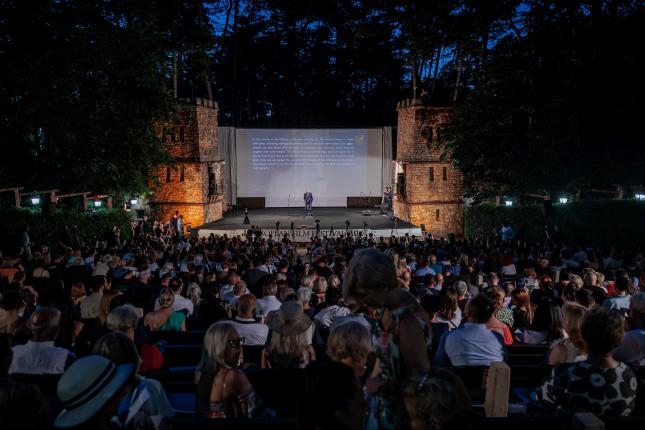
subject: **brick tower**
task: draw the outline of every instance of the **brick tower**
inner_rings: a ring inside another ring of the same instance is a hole
[[[459,237],[463,237],[463,181],[462,176],[451,163],[440,160],[440,152],[434,149],[433,144],[441,141],[441,129],[451,121],[452,109],[428,106],[423,104],[417,99],[401,101],[398,105],[397,158],[393,163],[393,177],[396,181],[394,205],[394,213],[396,217],[419,226],[423,223],[425,230],[437,237],[446,237],[453,232]]]
[[[186,226],[193,228],[205,223],[221,219],[226,207],[224,201],[224,161],[220,159],[218,135],[217,103],[200,99],[187,101],[180,107],[169,122],[155,124],[155,128],[169,154],[173,157],[174,162],[173,166],[162,166],[150,172],[150,178],[157,177],[158,183],[151,182],[154,192],[153,196],[150,200],[150,206],[160,212],[161,217],[164,221],[169,220],[176,211],[183,215]]]

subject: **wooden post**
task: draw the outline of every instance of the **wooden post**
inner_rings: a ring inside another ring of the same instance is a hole
[[[586,412],[584,413],[579,413],[575,414],[572,418],[571,425],[571,430],[604,430],[605,426],[604,422],[593,414]]]
[[[107,197],[107,207],[108,209],[112,209],[113,207],[113,198],[111,197]]]
[[[484,409],[486,417],[507,417],[508,411],[508,405],[510,385],[511,369],[505,362],[492,362],[489,368],[486,383],[486,390],[484,404]]]
[[[497,195],[495,198],[495,202],[496,206],[500,206],[501,204],[501,196]]]
[[[16,208],[20,208],[21,206],[20,190],[21,189],[18,188],[14,189],[15,204]]]
[[[87,211],[88,209],[88,200],[87,195],[83,195],[83,211]]]

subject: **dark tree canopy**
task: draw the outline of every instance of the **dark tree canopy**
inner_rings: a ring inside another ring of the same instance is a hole
[[[150,126],[155,119],[164,119],[174,108],[174,96],[214,99],[220,104],[220,124],[243,127],[338,126],[396,126],[396,102],[404,98],[419,97],[437,106],[455,106],[455,122],[446,142],[446,153],[464,173],[467,193],[478,195],[562,190],[585,185],[644,184],[643,117],[644,84],[640,74],[644,67],[645,6],[634,0],[523,1],[519,0],[220,0],[207,2],[90,0],[0,0],[0,135],[6,162],[0,166],[0,185],[42,188],[60,187],[67,191],[130,192],[145,189],[147,166],[168,160]]]

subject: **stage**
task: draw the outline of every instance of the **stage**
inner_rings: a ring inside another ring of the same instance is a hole
[[[274,238],[286,234],[296,242],[308,242],[316,233],[316,220],[320,221],[320,236],[337,237],[349,233],[353,236],[372,234],[376,237],[404,236],[405,234],[421,236],[421,229],[407,222],[393,219],[393,214],[387,215],[380,213],[379,209],[371,209],[371,215],[367,216],[363,215],[364,209],[357,208],[331,207],[318,208],[314,207],[313,216],[304,217],[304,207],[293,207],[291,208],[276,208],[252,209],[248,211],[250,225],[243,225],[244,215],[243,210],[238,209],[224,215],[223,219],[202,225],[196,228],[199,237],[207,237],[211,234],[221,236],[225,234],[229,236],[246,235],[247,230],[253,225],[258,226],[266,238],[270,233]],[[279,220],[279,235],[276,234],[276,224]],[[295,223],[293,233],[290,226],[291,222]],[[349,220],[349,227],[345,224]]]

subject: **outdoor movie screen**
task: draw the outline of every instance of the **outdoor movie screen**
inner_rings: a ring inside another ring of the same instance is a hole
[[[315,206],[346,207],[346,196],[380,196],[382,192],[382,128],[364,129],[236,129],[237,197],[265,197],[266,207],[304,206],[303,195],[307,190],[313,193]]]

